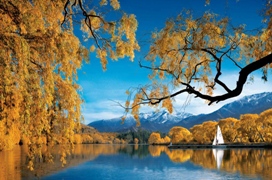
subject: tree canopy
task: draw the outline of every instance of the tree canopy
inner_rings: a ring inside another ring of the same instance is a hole
[[[80,95],[81,88],[77,83],[77,72],[85,62],[89,62],[89,53],[94,51],[101,62],[103,70],[106,70],[107,61],[108,57],[115,60],[126,56],[133,60],[135,50],[139,50],[139,46],[135,37],[135,32],[138,25],[134,15],[125,14],[119,10],[120,6],[118,0],[110,0],[94,1],[90,3],[80,0],[55,0],[51,1],[37,0],[0,0],[0,20],[1,24],[0,33],[0,143],[0,150],[12,148],[13,144],[18,144],[20,140],[29,145],[30,149],[37,152],[43,144],[49,145],[53,145],[57,143],[73,145],[74,137],[74,132],[80,125],[83,119],[81,112],[81,105],[83,101]],[[80,28],[84,34],[84,40],[90,41],[90,47],[83,46],[81,39],[83,37],[77,37],[75,33]]]
[[[263,9],[263,24],[264,28],[253,31],[247,31],[244,25],[234,27],[230,22],[229,17],[222,17],[211,12],[204,13],[201,17],[196,17],[189,11],[184,11],[176,17],[167,21],[164,28],[152,33],[152,42],[144,61],[140,61],[140,67],[151,70],[150,78],[152,82],[150,85],[143,86],[133,91],[128,92],[129,96],[125,108],[133,114],[137,121],[139,108],[144,105],[165,107],[170,113],[173,111],[172,102],[175,97],[183,93],[191,94],[198,98],[206,100],[209,105],[235,97],[240,95],[247,80],[250,74],[257,70],[262,70],[262,80],[267,81],[268,72],[271,68],[272,56],[272,16],[272,8],[271,1],[266,1],[266,5]],[[221,79],[225,69],[226,64],[238,70],[238,77],[236,80],[236,86],[233,88]],[[214,94],[216,89],[223,89],[223,94]],[[209,5],[209,0],[205,2]]]

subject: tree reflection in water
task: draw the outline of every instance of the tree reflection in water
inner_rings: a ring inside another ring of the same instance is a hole
[[[254,176],[259,175],[265,178],[272,178],[272,149],[228,149],[224,150],[224,154],[223,159],[219,166],[216,161],[212,149],[202,149],[194,150],[188,149],[184,150],[180,149],[172,150],[171,151],[167,148],[163,148],[153,146],[151,155],[157,155],[165,152],[173,162],[178,162],[182,163],[186,161],[190,161],[197,165],[201,166],[208,169],[219,169],[223,171],[234,173],[240,173],[245,175]]]
[[[87,145],[76,145],[74,151],[67,158],[67,163],[64,168],[59,160],[61,157],[59,153],[60,151],[58,148],[50,149],[51,154],[53,155],[54,160],[53,164],[46,161],[45,155],[50,151],[47,149],[43,149],[43,155],[35,160],[35,167],[34,171],[27,170],[27,164],[28,162],[26,149],[22,147],[15,148],[14,150],[0,152],[0,176],[2,180],[15,179],[34,179],[38,177],[42,177],[59,171],[69,167],[76,166],[85,162],[94,160],[100,156],[108,156],[112,155],[125,154],[135,158],[143,159],[151,156],[155,158],[159,158],[163,155],[166,154],[173,163],[183,163],[188,161],[198,166],[208,169],[217,170],[218,168],[212,149],[199,149],[195,150],[189,149],[184,149],[170,150],[165,146],[155,146],[133,145],[100,145],[91,144]],[[232,173],[238,173],[249,176],[260,176],[265,179],[270,177],[272,177],[272,149],[226,149],[224,153],[223,159],[219,169],[222,171]]]

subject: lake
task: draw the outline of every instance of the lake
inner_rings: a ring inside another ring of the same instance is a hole
[[[67,163],[63,168],[60,160],[60,155],[57,147],[51,150],[55,159],[53,163],[47,163],[42,160],[35,161],[35,171],[28,170],[27,165],[28,161],[26,147],[19,146],[12,150],[0,152],[0,180],[34,179],[51,180],[60,179],[65,180],[74,179],[79,180],[83,179],[100,180],[120,180],[124,179],[135,180],[150,180],[155,179],[159,180],[170,179],[190,179],[194,180],[198,179],[205,180],[216,179],[214,180],[227,179],[253,179],[272,179],[272,149],[227,149],[223,150],[207,149],[198,149],[194,150],[190,149],[183,150],[179,149],[175,150],[171,150],[164,146],[130,145],[107,145],[87,144],[83,145],[76,145],[72,154],[67,157]]]

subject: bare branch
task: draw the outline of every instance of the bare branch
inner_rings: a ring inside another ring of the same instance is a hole
[[[215,102],[217,103],[237,96],[240,95],[246,82],[248,75],[257,70],[267,65],[272,63],[272,54],[271,54],[249,64],[243,68],[241,69],[237,83],[236,82],[236,87],[232,90],[227,91],[227,93],[215,96],[212,96],[204,94],[196,90],[195,89],[195,88],[190,85],[186,83],[182,83],[182,85],[186,86],[186,88],[180,90],[170,95],[162,97],[153,98],[149,98],[145,99],[145,101],[149,101],[149,103],[154,104],[152,105],[157,104],[164,100],[168,98],[172,98],[178,95],[183,93],[194,94],[195,98],[199,98],[204,99],[209,101],[209,105],[213,104]],[[141,104],[148,104],[148,102],[145,102]],[[155,102],[151,103],[152,100],[155,100]]]

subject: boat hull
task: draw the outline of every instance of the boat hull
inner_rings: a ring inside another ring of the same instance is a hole
[[[212,147],[210,148],[217,148],[218,149],[223,148],[227,148],[229,146],[225,145],[211,145]]]

